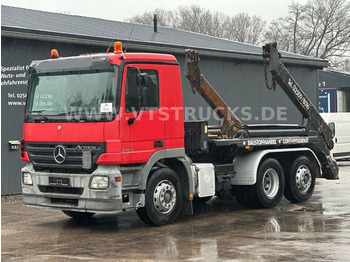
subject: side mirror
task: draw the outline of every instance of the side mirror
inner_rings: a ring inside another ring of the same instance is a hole
[[[148,80],[148,74],[146,73],[139,73],[136,80],[137,84],[140,88],[140,86],[145,86],[147,84]]]
[[[136,69],[138,72],[138,74],[136,78],[136,83],[138,87],[137,92],[138,90],[138,98],[137,96],[138,104],[138,108],[136,117],[128,119],[128,124],[130,125],[134,123],[134,122],[138,117],[141,110],[143,99],[142,90],[142,86],[146,86],[148,81],[148,74],[146,73],[141,73],[139,68],[135,67],[127,67],[130,69]]]

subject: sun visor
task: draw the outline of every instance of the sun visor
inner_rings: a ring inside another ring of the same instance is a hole
[[[30,66],[29,73],[40,73],[61,72],[71,71],[92,70],[113,70],[113,66],[110,63],[108,55],[102,55],[100,56],[92,56],[72,57],[53,59],[33,61]]]

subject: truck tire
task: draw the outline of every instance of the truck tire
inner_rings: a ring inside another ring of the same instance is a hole
[[[72,211],[62,210],[63,213],[68,216],[74,219],[78,219],[77,220],[81,219],[88,218],[94,215],[96,213],[86,212],[80,212]]]
[[[169,224],[175,221],[179,215],[181,210],[183,201],[182,194],[182,189],[181,184],[179,178],[176,173],[172,170],[168,168],[161,168],[154,172],[150,178],[147,183],[145,197],[145,207],[139,208],[137,209],[137,213],[139,217],[144,223],[155,226]]]
[[[303,202],[308,200],[312,195],[315,187],[316,177],[315,168],[314,170],[313,164],[308,157],[304,156],[299,156],[294,162],[288,174],[286,174],[285,189],[284,195],[289,201],[297,203]]]
[[[253,185],[251,189],[250,194],[248,193],[249,204],[257,208],[272,208],[278,205],[283,195],[285,186],[284,174],[283,169],[280,164],[276,159],[270,158],[263,161],[260,165],[257,174],[257,182]]]

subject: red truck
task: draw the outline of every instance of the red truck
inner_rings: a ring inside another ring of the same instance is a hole
[[[116,42],[112,53],[59,58],[56,51],[52,52],[51,59],[31,62],[28,94],[24,124],[24,132],[21,144],[21,160],[27,163],[21,171],[23,199],[24,205],[59,209],[69,216],[77,219],[91,216],[97,213],[112,213],[134,208],[141,220],[150,225],[162,225],[174,222],[182,210],[192,214],[192,200],[207,201],[214,195],[221,197],[235,197],[240,204],[247,207],[272,208],[279,203],[283,195],[292,202],[303,202],[310,198],[314,190],[316,177],[338,179],[338,168],[329,153],[333,146],[331,132],[305,95],[279,60],[276,44],[265,44],[263,56],[274,78],[302,113],[304,118],[303,125],[243,125],[229,109],[225,103],[200,73],[198,53],[187,50],[188,77],[194,90],[199,92],[224,120],[223,126],[209,126],[206,121],[184,122],[181,79],[179,64],[173,55],[142,53],[123,53],[121,43]]]

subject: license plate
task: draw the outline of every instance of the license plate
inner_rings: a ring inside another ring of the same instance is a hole
[[[53,177],[49,177],[49,183],[50,185],[63,186],[69,186],[69,178],[65,178]]]

